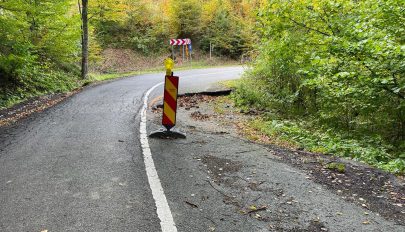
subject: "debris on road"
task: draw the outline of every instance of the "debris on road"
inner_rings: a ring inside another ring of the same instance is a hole
[[[80,90],[73,91],[69,93],[61,93],[51,94],[39,97],[36,97],[16,105],[10,108],[0,110],[0,127],[11,124],[19,120],[27,117],[34,113],[41,112],[48,108],[53,106],[61,102],[67,98],[80,91]]]
[[[343,199],[375,212],[387,219],[395,221],[404,226],[405,215],[400,213],[405,201],[405,181],[390,174],[360,163],[326,155],[307,152],[299,149],[279,147],[271,144],[272,140],[259,133],[254,137],[260,137],[259,142],[266,146],[273,157],[268,159],[278,159],[282,162],[304,171],[308,180],[313,181],[333,191]],[[245,122],[252,119],[254,113],[241,113],[228,105],[233,104],[225,97],[216,97],[203,95],[181,96],[179,102],[180,110],[187,113],[190,120],[195,122],[191,125],[195,133],[199,127],[212,128],[214,134],[223,131],[234,136],[244,136],[246,131]],[[225,159],[212,155],[205,155],[199,159],[209,171],[210,178],[214,181],[210,185],[222,194],[232,199],[231,203],[235,204],[236,199],[231,197],[232,193],[226,194],[214,187],[213,183],[229,185],[242,184],[234,180],[231,174],[239,172],[243,165],[231,159]],[[252,181],[253,176],[258,175],[254,169],[246,179],[246,187],[251,191],[263,191],[267,188],[258,188],[264,183]],[[245,151],[239,151],[234,155],[242,155],[255,153],[255,149]],[[288,200],[284,203],[292,207],[298,201],[293,200]],[[339,212],[338,216],[345,216],[344,212]],[[314,194],[314,190],[309,190],[309,194]],[[248,133],[258,133],[253,130]],[[242,202],[236,204],[243,206]]]
[[[193,208],[198,208],[198,205],[192,203],[188,201],[186,201],[184,202]]]

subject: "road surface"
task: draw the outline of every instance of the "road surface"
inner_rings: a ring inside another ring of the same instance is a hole
[[[127,78],[88,88],[58,105],[8,128],[3,128],[0,133],[0,231],[109,231],[161,231],[160,225],[150,187],[147,179],[139,137],[140,110],[145,92],[150,88],[163,80],[163,74],[149,74]],[[243,69],[238,67],[193,70],[176,72],[181,77],[180,92],[201,91],[209,89],[214,82],[240,77]],[[162,93],[161,85],[153,94],[158,95]]]
[[[151,110],[151,105],[156,104],[163,92],[162,86],[163,74],[149,74],[126,78],[87,88],[62,103],[8,127],[0,128],[0,232],[31,231],[35,232],[72,231],[124,231],[155,232],[251,231],[321,232],[326,231],[381,231],[400,232],[405,231],[402,208],[371,209],[373,198],[367,195],[353,194],[349,188],[339,192],[327,187],[326,182],[317,182],[309,170],[301,169],[282,159],[297,152],[291,150],[265,146],[244,140],[225,121],[235,122],[238,116],[226,110],[232,108],[225,102],[205,102],[196,96],[188,97],[192,106],[187,105],[187,96],[181,100],[185,105],[179,107],[178,128],[188,133],[187,140],[172,140],[148,139],[147,134],[160,127],[161,114]],[[211,91],[217,87],[217,81],[239,78],[243,72],[242,67],[227,67],[176,72],[180,77],[180,93]],[[350,179],[342,179],[345,175],[337,173],[336,177],[347,186],[351,185]],[[307,159],[311,157],[296,153],[297,158]],[[393,189],[383,194],[392,194]],[[357,181],[352,184],[366,184]],[[377,178],[386,178],[379,174]]]

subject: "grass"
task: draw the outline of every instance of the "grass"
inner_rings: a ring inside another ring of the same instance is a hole
[[[341,163],[332,162],[332,163],[327,164],[325,167],[330,170],[338,171],[340,173],[345,173],[345,164]]]
[[[365,134],[348,136],[344,131],[340,131],[336,128],[332,128],[325,125],[320,125],[316,119],[301,117],[295,119],[291,118],[284,118],[283,116],[273,112],[267,107],[265,110],[259,109],[260,114],[253,120],[243,125],[243,131],[246,137],[249,139],[295,149],[303,149],[311,152],[328,154],[355,160],[359,161],[392,173],[401,175],[405,174],[405,153],[393,150],[392,146],[379,137]],[[253,99],[245,99],[245,97],[238,95],[239,88],[244,88],[240,83],[242,80],[231,81],[224,84],[238,89],[231,97],[235,104],[239,110],[255,109],[255,105],[251,103],[260,101],[253,93],[248,96]],[[333,167],[329,168],[336,168],[338,171],[343,167],[339,166]],[[249,93],[254,90],[248,88]]]
[[[98,81],[102,81],[119,78],[145,74],[151,73],[155,73],[164,72],[165,70],[163,66],[161,67],[149,68],[149,69],[120,73],[105,73],[107,74],[92,73],[90,74],[90,78],[91,82]],[[233,63],[217,65],[214,65],[207,61],[192,61],[194,62],[184,64],[175,68],[174,71],[190,70],[195,69],[200,69],[212,67],[227,67],[237,65],[237,63]]]
[[[304,149],[311,152],[327,154],[348,158],[368,164],[383,170],[397,174],[405,174],[405,160],[393,155],[389,150],[389,145],[384,143],[381,139],[365,135],[361,137],[348,137],[341,134],[332,128],[325,128],[319,127],[313,122],[309,120],[302,120],[298,121],[264,116],[260,116],[248,124],[253,130],[262,134],[268,137],[270,141],[276,144],[283,144],[289,147]]]
[[[236,89],[238,87],[238,83],[241,81],[237,79],[233,80],[229,80],[220,82],[220,84],[228,88],[232,89]]]
[[[49,73],[45,73],[34,75],[35,77],[26,79],[32,79],[31,83],[24,83],[24,87],[4,87],[0,93],[0,110],[8,108],[25,101],[31,98],[56,93],[64,93],[69,92],[92,83],[133,76],[151,73],[157,73],[165,71],[163,64],[159,67],[158,67],[135,71],[122,73],[106,73],[102,74],[98,73],[90,73],[88,80],[80,80],[78,76],[67,75],[61,72],[57,72],[49,70]],[[184,64],[173,69],[176,71],[214,67],[220,67],[235,66],[236,62],[217,63],[208,61],[192,61],[194,62]]]
[[[32,98],[45,95],[56,93],[62,93],[69,92],[80,87],[82,84],[77,75],[72,73],[67,73],[50,69],[35,69],[31,72],[24,73],[24,76],[18,79],[18,84],[6,83],[2,86],[0,86],[0,110],[8,108]]]

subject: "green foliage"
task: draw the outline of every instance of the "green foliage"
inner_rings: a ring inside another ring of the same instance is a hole
[[[337,171],[341,173],[345,173],[345,165],[343,163],[339,163],[333,162],[332,163],[328,163],[326,166],[326,168],[332,170]]]
[[[337,132],[342,135],[327,138],[337,145],[341,140],[348,148],[334,152],[328,148],[329,152],[358,158],[381,167],[403,167],[404,159],[396,154],[404,154],[405,124],[405,62],[404,31],[405,19],[402,15],[405,7],[402,0],[367,0],[363,1],[343,0],[300,0],[294,1],[270,0],[259,12],[259,21],[257,28],[262,43],[257,48],[260,54],[254,64],[253,69],[244,80],[234,97],[239,105],[250,105],[277,114],[282,118],[322,125],[322,130]],[[364,152],[349,141],[352,139],[363,141]],[[380,149],[377,144],[364,138],[377,138],[385,147]],[[308,144],[316,140],[312,137]],[[368,142],[374,145],[366,146]],[[311,133],[304,137],[311,137]]]
[[[191,38],[195,49],[200,48],[208,53],[210,41],[215,47],[215,55],[239,59],[242,54],[247,52],[251,49],[255,39],[253,28],[256,20],[253,16],[255,10],[260,6],[255,0],[239,0],[235,1],[225,0],[212,0],[204,2],[195,0],[176,1],[172,0],[166,1],[161,0],[155,1],[145,0],[139,1],[121,0],[111,1],[102,0],[93,3],[92,18],[92,24],[95,28],[97,38],[103,47],[129,48],[147,54],[167,52],[169,48],[168,41],[172,38]]]
[[[266,120],[262,119],[255,120],[251,124],[252,127],[272,138],[290,143],[297,147],[305,149],[309,151],[327,154],[333,154],[338,156],[345,157],[364,162],[390,172],[401,174],[405,174],[405,161],[401,157],[405,154],[400,152],[392,153],[392,145],[388,144],[378,137],[366,136],[359,138],[352,138],[341,134],[337,131],[332,129],[317,127],[314,122],[303,121],[299,122],[291,120],[278,120],[270,118]]]
[[[255,34],[253,31],[253,27],[255,20],[249,17],[258,6],[254,3],[249,2],[248,4],[252,4],[254,9],[249,9],[244,11],[244,1],[236,2],[232,4],[230,1],[218,0],[210,0],[203,7],[201,35],[200,46],[204,51],[209,51],[210,43],[214,46],[214,54],[239,59],[241,55],[251,50],[255,39]],[[242,10],[242,15],[238,13]]]
[[[68,73],[64,71],[56,70],[45,67],[46,68],[33,64],[18,70],[18,78],[16,78],[19,84],[7,83],[1,86],[0,99],[0,108],[8,107],[25,99],[45,94],[64,92],[67,92],[79,87],[81,84],[78,78],[78,74],[79,70],[74,70]]]
[[[71,0],[47,1],[31,1],[13,0],[13,1],[0,1],[0,107],[8,106],[12,103],[29,97],[51,92],[68,90],[74,87],[77,73],[77,68],[71,64],[77,60],[80,37],[80,25],[78,16],[70,12],[73,6]]]
[[[118,0],[114,2],[108,1],[101,1],[93,2],[91,8],[92,21],[90,22],[94,25],[97,39],[103,47],[128,48],[147,54],[159,52],[163,47],[163,43],[168,44],[166,39],[168,35],[162,37],[162,33],[167,33],[168,29],[162,32],[162,28],[158,27],[163,23],[160,18],[156,18],[151,7],[151,5],[143,2]]]
[[[183,1],[172,1],[171,6],[169,18],[170,27],[172,30],[172,35],[181,38],[185,38],[198,39],[198,36],[200,36],[201,28],[201,15],[202,7],[199,0],[185,0]]]
[[[81,53],[81,22],[77,1],[71,0],[36,0],[32,1],[18,0],[1,0],[0,5],[0,83],[1,107],[8,106],[12,103],[33,96],[50,92],[69,90],[77,85],[78,66]],[[160,0],[156,1],[146,0],[100,0],[90,2],[89,11],[90,31],[90,61],[98,60],[102,48],[114,47],[119,48],[128,48],[138,51],[144,55],[152,56],[158,53],[168,53],[169,47],[168,42],[169,38],[192,38],[195,50],[203,40],[209,41],[212,37],[217,45],[219,55],[236,57],[245,51],[248,42],[244,39],[251,31],[243,30],[254,23],[251,17],[254,7],[250,7],[251,0],[231,1],[236,6],[241,7],[241,14],[237,13],[238,7],[233,8],[230,0],[222,0],[228,8],[221,8],[221,12],[212,19],[210,15],[205,15],[204,21],[202,9],[211,3],[194,0],[188,0],[180,2],[172,0]],[[209,37],[203,37],[204,30],[211,30],[209,24],[216,25],[215,29],[210,32]],[[241,23],[245,21],[250,23]]]

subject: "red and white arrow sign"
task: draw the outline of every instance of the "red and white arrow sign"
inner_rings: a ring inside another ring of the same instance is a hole
[[[191,40],[189,39],[171,39],[170,41],[170,45],[174,46],[179,45],[179,46],[182,45],[186,45],[191,44]]]

